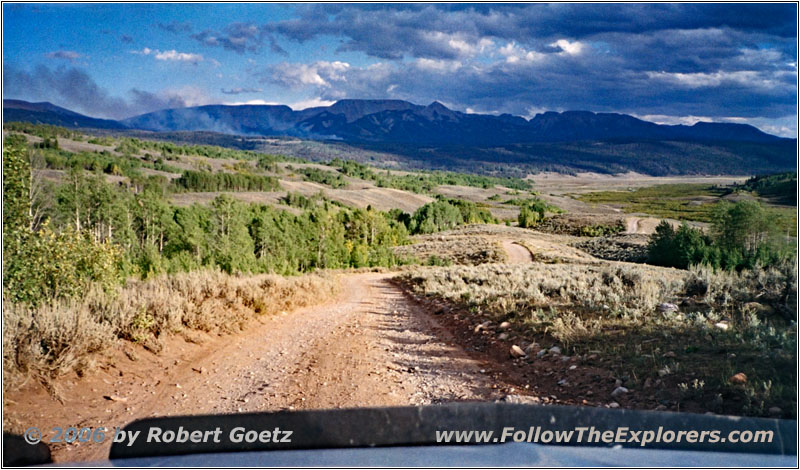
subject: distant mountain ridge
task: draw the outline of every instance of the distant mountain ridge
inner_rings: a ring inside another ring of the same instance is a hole
[[[437,102],[424,106],[398,100],[341,100],[332,105],[296,111],[284,105],[213,105],[156,111],[120,121],[94,119],[48,103],[30,103],[18,100],[4,100],[3,116],[5,121],[24,121],[70,127],[97,128],[140,137],[195,143],[199,142],[250,149],[263,145],[261,136],[285,136],[328,141],[310,152],[304,143],[294,156],[315,159],[321,148],[335,147],[336,156],[389,155],[392,160],[411,167],[521,176],[538,171],[622,173],[634,171],[652,175],[707,174],[754,175],[796,170],[797,140],[771,136],[749,125],[721,123],[698,123],[694,125],[660,125],[627,115],[584,111],[544,112],[529,120],[518,116],[470,114],[452,110]]]
[[[331,139],[360,143],[455,145],[477,145],[486,146],[516,143],[561,142],[629,139],[644,140],[774,142],[782,139],[745,124],[700,122],[693,125],[660,125],[622,114],[583,111],[545,112],[530,119],[509,115],[470,114],[452,110],[438,102],[423,106],[400,100],[362,100],[348,99],[338,101],[332,105],[296,111],[285,105],[211,105],[161,110],[118,121],[91,118],[48,103],[30,103],[19,100],[3,100],[3,116],[5,121],[19,120],[73,127],[93,127],[107,129],[132,129],[154,131],[210,131],[234,134],[257,135],[283,135],[319,139]]]
[[[118,129],[123,129],[126,127],[117,121],[111,120],[92,118],[52,104],[48,102],[31,103],[23,100],[3,99],[3,122],[19,121],[55,125],[64,127],[79,128]]]

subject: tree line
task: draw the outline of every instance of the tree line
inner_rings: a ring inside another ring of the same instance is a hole
[[[391,247],[408,243],[410,234],[445,230],[465,223],[496,222],[488,211],[471,202],[441,198],[420,208],[413,215],[396,210],[384,212],[370,208],[358,209],[335,204],[322,197],[307,201],[297,201],[297,194],[289,198],[304,210],[297,214],[268,205],[242,202],[228,195],[220,195],[209,205],[175,206],[170,204],[163,178],[149,178],[138,184],[107,182],[103,172],[89,172],[80,167],[72,167],[58,184],[43,182],[31,168],[31,152],[23,136],[9,135],[3,144],[4,204],[3,261],[4,297],[12,301],[35,304],[53,299],[79,295],[93,284],[109,289],[132,276],[145,278],[161,274],[215,267],[230,273],[300,273],[319,269],[394,265],[411,261],[396,256]],[[199,187],[210,190],[213,183],[198,182]],[[227,178],[241,175],[221,174]]]
[[[756,201],[748,200],[735,203],[721,202],[717,204],[713,216],[713,221],[708,233],[684,223],[677,229],[664,220],[657,228],[648,246],[648,261],[657,265],[684,268],[694,265],[706,265],[716,270],[720,269],[730,271],[778,265],[795,257],[796,253],[786,234],[779,233],[772,211]]]

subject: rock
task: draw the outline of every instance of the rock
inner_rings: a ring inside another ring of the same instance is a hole
[[[500,322],[499,329],[507,329],[511,326],[509,322],[505,321],[501,323]]]
[[[573,370],[577,369],[577,365],[571,365],[569,368],[569,370]]]
[[[667,407],[665,405],[661,404],[654,408],[655,411],[663,411],[667,410]]]
[[[538,397],[533,396],[517,395],[510,394],[497,401],[518,404],[535,404],[540,403],[541,399]]]
[[[619,386],[611,393],[611,397],[615,398],[625,394],[629,392],[630,391],[626,388],[621,386]]]
[[[644,387],[647,388],[651,388],[652,386],[652,382],[651,378],[647,378],[644,383]]]
[[[740,372],[740,373],[735,374],[729,378],[729,382],[732,384],[739,385],[747,383],[747,378],[746,374]]]
[[[676,357],[676,353],[672,351],[669,351],[664,354],[664,357],[670,358],[674,358]]]
[[[729,329],[729,325],[726,321],[723,321],[716,323],[714,326],[719,329],[725,331],[726,331]]]
[[[547,354],[547,350],[541,349],[543,350],[538,351],[536,355],[538,359],[539,358],[540,358]]]
[[[113,395],[104,395],[103,398],[107,400],[112,401],[127,402],[128,399],[124,397],[121,397]]]
[[[507,340],[509,337],[508,333],[500,333],[502,334],[498,335],[498,340]]]
[[[526,355],[524,351],[518,346],[516,345],[512,345],[510,349],[510,355],[515,358],[525,357]]]
[[[538,346],[538,344],[534,342],[524,347],[524,351],[528,354],[531,354]]]
[[[615,382],[615,387],[621,387],[623,385],[623,381],[620,379],[616,379]]]
[[[608,405],[609,408],[618,408],[621,406],[616,402],[610,402]]]
[[[587,358],[587,360],[593,361],[598,359],[599,358],[598,354],[592,353],[594,354],[590,354]]]
[[[771,416],[779,416],[783,414],[783,412],[781,408],[774,406],[775,407],[770,407],[768,411]]]
[[[565,379],[560,379],[557,384],[560,386],[564,386],[568,385],[568,381]]]
[[[138,358],[134,351],[126,348],[123,351],[126,356],[132,361],[137,361]]]
[[[561,348],[557,346],[554,346],[549,349],[549,351],[550,353],[555,354],[561,354]]]
[[[487,321],[477,325],[474,329],[474,333],[477,333],[487,328],[491,323],[491,321]]]
[[[660,313],[673,313],[678,312],[679,309],[678,306],[672,303],[662,303],[660,304],[657,307]]]

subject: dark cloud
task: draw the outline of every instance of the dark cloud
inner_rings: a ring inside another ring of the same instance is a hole
[[[585,109],[671,117],[704,116],[715,118],[777,119],[797,115],[797,4],[624,3],[620,4],[486,4],[304,4],[292,7],[293,18],[261,25],[253,19],[197,32],[188,21],[157,24],[163,30],[193,38],[201,44],[241,54],[268,53],[287,57],[285,61],[257,71],[249,68],[255,83],[276,84],[319,99],[364,98],[397,98],[425,104],[437,99],[457,108],[528,115],[534,110]],[[37,96],[55,96],[62,105],[77,103],[104,116],[197,102],[183,93],[150,93],[134,90],[118,103],[72,69],[47,69],[43,79],[35,71],[17,78],[31,84]],[[312,41],[327,44],[320,49],[327,59],[304,64],[292,61],[283,46],[293,42],[305,43]],[[345,51],[372,57],[373,65],[351,65],[335,53]],[[222,89],[225,94],[255,93],[261,90],[254,88]],[[52,58],[72,61],[65,45]],[[176,51],[166,51],[163,59],[185,57]],[[96,102],[79,102],[81,92]],[[16,82],[5,86],[22,90]]]
[[[260,88],[233,88],[228,90],[224,89],[219,90],[224,94],[235,95],[241,94],[260,93],[264,90]]]
[[[490,4],[478,5],[372,4],[366,5],[314,4],[297,8],[297,17],[263,26],[264,32],[301,43],[320,37],[341,38],[338,51],[358,51],[381,60],[371,67],[354,67],[342,62],[286,63],[274,65],[258,74],[259,80],[297,90],[308,89],[321,99],[360,98],[400,98],[424,104],[438,99],[461,109],[529,114],[531,109],[585,109],[634,113],[639,115],[774,118],[796,115],[797,47],[797,5],[788,4]]]
[[[452,58],[459,56],[459,51],[446,44],[451,39],[475,43],[483,38],[517,42],[530,47],[549,43],[558,38],[587,39],[599,34],[622,33],[629,40],[636,40],[635,35],[672,30],[724,29],[769,36],[793,42],[797,32],[796,6],[790,4],[579,4],[455,5],[392,5],[378,4],[355,7],[351,5],[318,4],[298,7],[298,17],[263,26],[264,30],[301,43],[320,36],[340,36],[345,39],[339,50],[358,51],[383,59],[398,59],[403,57]]]
[[[163,30],[172,33],[188,33],[193,30],[193,26],[190,21],[181,22],[177,21],[173,21],[168,23],[157,23],[158,27]]]
[[[45,54],[46,58],[55,59],[66,60],[70,62],[74,62],[80,59],[85,57],[84,55],[74,51],[68,50],[58,50]]]
[[[269,36],[270,49],[272,53],[287,56],[289,55],[287,51],[279,45],[275,37],[273,36]]]
[[[237,22],[229,24],[220,32],[209,30],[205,30],[190,37],[207,46],[215,47],[219,47],[239,53],[250,52],[256,52],[260,50],[264,42],[265,34],[262,28],[252,23]]]
[[[65,67],[51,68],[40,65],[29,71],[18,68],[12,65],[4,65],[3,70],[3,96],[31,101],[47,101],[94,117],[120,119],[160,109],[180,107],[197,104],[199,96],[191,96],[194,90],[188,90],[184,93],[178,92],[153,93],[137,89],[130,90],[128,99],[113,96],[100,86],[83,70],[73,67]]]
[[[288,52],[280,46],[274,34],[267,31],[267,27],[250,22],[236,22],[228,25],[220,31],[207,30],[191,35],[192,38],[205,45],[211,47],[220,47],[241,54],[247,52],[260,52],[264,45],[265,41],[269,43],[269,48],[272,53],[288,56]]]
[[[699,73],[678,74],[621,69],[596,57],[571,58],[558,55],[545,55],[529,60],[521,59],[515,62],[498,62],[486,65],[464,64],[457,61],[435,61],[423,59],[404,65],[387,63],[366,67],[356,67],[334,62],[317,62],[310,64],[281,63],[266,69],[260,77],[262,81],[296,89],[309,89],[322,99],[331,100],[346,98],[397,98],[425,104],[438,99],[461,110],[472,109],[527,115],[533,110],[585,110],[681,116],[738,117],[782,117],[796,113],[795,73],[783,71]]]

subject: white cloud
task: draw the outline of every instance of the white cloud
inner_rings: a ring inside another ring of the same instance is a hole
[[[203,61],[203,56],[199,54],[191,53],[187,53],[179,52],[175,50],[171,50],[167,51],[155,51],[155,57],[157,60],[168,61],[177,61],[182,62],[197,63]]]
[[[528,51],[513,42],[509,42],[498,50],[499,54],[505,57],[507,63],[529,62],[533,62],[544,58],[546,55],[535,51]]]
[[[294,63],[283,63],[275,65],[271,70],[271,80],[290,87],[296,88],[308,85],[326,87],[330,87],[330,82],[337,81],[346,81],[346,73],[350,67],[349,63],[337,61],[332,62],[322,61],[318,61],[310,64]]]
[[[791,115],[778,118],[750,117],[732,116],[715,116],[717,117],[687,115],[683,116],[677,115],[666,115],[654,114],[644,115],[630,114],[640,119],[658,124],[667,125],[678,125],[680,124],[690,126],[700,122],[712,122],[729,123],[748,124],[754,126],[767,133],[774,135],[793,138],[797,137],[797,133],[796,116]]]
[[[530,120],[538,114],[542,114],[548,111],[562,111],[559,109],[549,109],[542,107],[532,106],[526,107],[526,113],[523,117]]]
[[[175,50],[162,51],[145,47],[141,50],[129,51],[133,54],[142,55],[153,55],[157,60],[166,61],[175,61],[196,64],[203,61],[204,57],[200,54],[179,52]],[[215,67],[220,65],[218,61],[212,59],[211,62]]]
[[[679,124],[691,126],[698,122],[712,122],[713,118],[706,116],[694,116],[690,115],[686,116],[675,116],[654,114],[644,115],[631,114],[636,118],[662,125],[677,125]]]
[[[499,110],[493,109],[484,109],[480,108],[466,107],[464,111],[467,114],[480,114],[499,115],[503,113]]]
[[[251,100],[243,101],[227,102],[223,102],[223,104],[228,105],[234,106],[243,105],[280,105],[281,103],[274,102],[261,99],[255,99]]]
[[[162,90],[160,93],[162,96],[182,100],[185,106],[200,106],[214,103],[216,99],[209,95],[205,89],[196,86],[188,85],[178,88],[174,88]]]
[[[302,100],[288,105],[294,110],[301,110],[314,107],[321,107],[333,105],[336,101],[325,100],[318,97]]]
[[[711,87],[716,87],[726,84],[735,84],[753,88],[772,89],[784,85],[778,80],[785,74],[793,74],[793,72],[777,72],[773,73],[748,70],[740,71],[719,71],[711,73],[674,73],[662,71],[658,72],[650,71],[646,73],[648,78],[665,82],[687,88],[693,89]]]
[[[570,42],[569,40],[565,39],[560,39],[550,44],[551,47],[556,47],[562,50],[561,54],[574,55],[578,55],[582,52],[584,48],[584,44],[579,41]]]
[[[438,60],[423,58],[419,58],[414,63],[416,67],[423,70],[439,72],[453,72],[461,68],[462,64],[460,61],[454,60]]]

